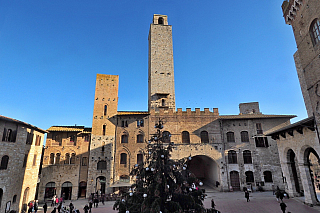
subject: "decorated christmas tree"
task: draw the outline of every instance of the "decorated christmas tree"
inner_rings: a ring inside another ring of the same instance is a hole
[[[188,163],[191,159],[191,157],[184,158],[179,160],[170,159],[174,143],[168,140],[171,135],[164,134],[161,130],[163,127],[163,122],[159,119],[155,126],[156,132],[147,143],[144,153],[145,161],[139,164],[136,164],[132,170],[130,175],[134,178],[135,182],[131,187],[128,192],[124,193],[120,199],[115,203],[113,208],[119,211],[119,213],[156,213],[189,212],[196,212],[198,213],[205,212],[203,205],[203,201],[205,197],[204,190],[199,189],[198,187],[203,185],[188,169]]]

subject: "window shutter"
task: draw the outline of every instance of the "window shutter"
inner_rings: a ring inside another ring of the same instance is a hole
[[[11,140],[11,142],[16,142],[17,129],[16,131],[15,129],[12,133]]]

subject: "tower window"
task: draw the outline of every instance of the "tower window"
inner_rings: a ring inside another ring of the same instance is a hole
[[[273,182],[272,175],[271,171],[264,171],[263,175],[264,173],[264,178],[265,182]]]
[[[165,106],[165,99],[162,99],[162,106]]]
[[[137,137],[137,143],[143,143],[144,141],[143,142],[144,138],[142,134],[138,134]]]
[[[245,172],[246,178],[246,183],[253,183],[254,181],[254,176],[252,171],[247,171]]]
[[[107,114],[107,105],[104,105],[104,116],[108,115]]]
[[[106,170],[107,169],[107,165],[106,161],[102,160],[98,162],[97,165],[97,170]]]
[[[267,137],[255,137],[256,148],[257,147],[268,147],[268,141]]]
[[[261,123],[256,123],[257,134],[263,134],[262,126]]]
[[[54,163],[54,158],[55,154],[53,153],[50,154],[49,164],[53,165]]]
[[[72,153],[70,160],[70,164],[75,164],[75,159],[76,161],[75,157],[76,159],[76,154],[74,153]]]
[[[9,158],[10,157],[6,155],[1,158],[0,170],[6,170],[8,165]]]
[[[158,22],[158,24],[164,24],[164,20],[163,17],[159,17]]]
[[[121,153],[120,160],[120,164],[127,164],[127,154],[125,153]]]
[[[122,135],[121,138],[121,143],[128,143],[128,135]]]
[[[252,164],[252,160],[251,151],[247,150],[246,149],[243,153],[244,164]]]
[[[105,136],[106,134],[106,125],[103,125],[103,130],[102,135]]]
[[[312,41],[314,46],[319,43],[320,39],[320,23],[318,19],[315,19],[312,23],[310,27],[310,33]]]
[[[66,153],[65,158],[64,164],[70,164],[70,154],[68,153]]]
[[[143,162],[143,154],[137,154],[137,164],[142,164]]]

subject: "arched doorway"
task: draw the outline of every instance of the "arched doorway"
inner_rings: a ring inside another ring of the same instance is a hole
[[[78,197],[86,197],[86,193],[87,183],[84,181],[83,181],[79,183],[79,192]]]
[[[72,190],[72,183],[70,182],[65,182],[62,184],[61,193],[61,198],[62,196],[64,200],[71,200]]]
[[[235,171],[231,171],[230,174],[230,184],[234,192],[235,191],[240,191],[240,183],[239,176],[239,172]]]
[[[289,149],[287,154],[288,166],[290,177],[291,183],[294,184],[293,187],[294,192],[298,193],[300,196],[301,191],[303,188],[301,181],[298,180],[302,180],[300,178],[300,174],[298,166],[297,168],[298,163],[297,158],[293,150],[291,149]]]
[[[56,193],[56,189],[55,182],[50,182],[46,184],[45,189],[45,197],[43,198],[47,199],[45,198],[49,198],[51,199]]]
[[[217,182],[221,183],[220,182],[220,168],[219,168],[217,163],[211,158],[207,156],[203,155],[200,155],[192,157],[191,161],[188,162],[188,169],[199,179],[206,185],[211,187],[215,187]]]
[[[319,202],[319,201],[316,195],[316,187],[320,187],[320,183],[317,182],[318,178],[319,168],[319,157],[317,153],[313,148],[310,147],[306,149],[304,155],[304,164],[308,166],[307,169],[310,170],[306,172],[309,173],[309,177],[307,174],[307,178],[309,178],[308,182],[309,183],[311,182],[312,189],[311,190],[311,197],[314,197],[317,202]]]
[[[107,179],[103,176],[99,176],[96,180],[96,190],[97,190],[96,192],[100,194],[105,194],[106,180]]]
[[[29,189],[30,191],[29,187],[27,187],[24,192],[22,204],[22,210],[27,211],[27,207],[28,201],[29,197],[28,199],[29,195]]]

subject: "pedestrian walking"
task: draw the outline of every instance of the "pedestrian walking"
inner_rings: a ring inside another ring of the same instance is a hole
[[[85,213],[88,213],[89,209],[88,205],[86,204],[84,208],[83,208]]]
[[[280,205],[280,207],[283,213],[285,213],[287,205],[283,202],[281,202]]]
[[[248,203],[250,201],[249,197],[249,193],[246,189],[245,193],[245,197],[247,200]]]
[[[211,208],[214,209],[215,209],[215,205],[216,206],[214,201],[215,200],[211,199]]]
[[[37,213],[38,209],[38,200],[34,200],[34,212]]]
[[[280,191],[279,198],[281,201],[282,202],[283,202],[284,194],[284,193]]]
[[[55,205],[58,205],[59,203],[59,198],[57,196],[55,199]]]
[[[74,208],[74,206],[72,202],[71,201],[69,205],[70,211],[71,213],[72,213],[72,212]]]
[[[47,211],[47,203],[45,202],[44,206],[43,204],[43,209],[44,213],[48,212]]]
[[[97,208],[98,208],[99,199],[96,197],[94,200],[94,207]]]
[[[104,206],[105,204],[104,203],[105,199],[105,195],[103,193],[101,196],[101,201]]]
[[[56,208],[55,206],[54,209],[50,212],[53,213],[57,213]]]
[[[92,205],[93,205],[92,201],[89,201],[89,212],[91,213]]]
[[[51,206],[52,208],[55,204],[55,196],[53,196],[51,202]]]
[[[57,208],[58,212],[59,213],[60,213],[61,207],[62,209],[62,204],[60,203]]]

